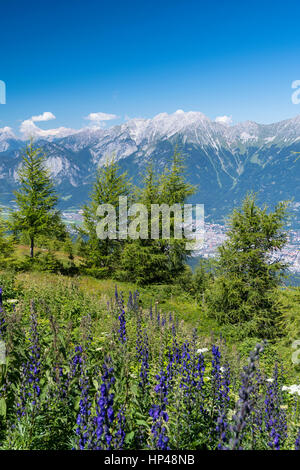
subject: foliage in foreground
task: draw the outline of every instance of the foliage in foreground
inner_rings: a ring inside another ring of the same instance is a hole
[[[127,302],[116,289],[115,296],[107,305],[96,300],[88,302],[75,285],[19,295],[13,284],[8,283],[1,295],[1,339],[7,350],[7,358],[1,364],[0,409],[0,444],[2,449],[232,449],[299,449],[299,386],[287,386],[280,363],[273,363],[273,377],[269,376],[260,358],[264,345],[257,346],[246,364],[230,354],[225,341],[221,338],[211,343],[197,335],[197,330],[191,331],[171,314],[163,315],[157,307],[141,310],[138,293],[130,294]]]

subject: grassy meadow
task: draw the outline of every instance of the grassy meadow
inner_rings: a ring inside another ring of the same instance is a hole
[[[7,357],[1,366],[0,411],[0,445],[2,449],[257,449],[296,449],[299,443],[300,366],[292,362],[293,346],[299,330],[299,288],[283,288],[280,293],[283,310],[281,321],[282,334],[272,341],[267,342],[253,354],[257,344],[263,344],[261,338],[247,337],[239,325],[220,325],[206,314],[205,299],[197,301],[178,284],[142,286],[110,279],[98,279],[83,275],[67,276],[51,272],[25,271],[13,272],[7,268],[0,273],[0,285],[2,289],[1,339],[5,344]],[[15,257],[20,261],[28,246],[18,246]],[[67,263],[68,256],[59,251],[56,256]],[[80,257],[73,262],[80,263]]]

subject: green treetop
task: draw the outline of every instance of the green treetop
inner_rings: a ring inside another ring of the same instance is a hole
[[[186,168],[185,163],[185,159],[183,155],[175,149],[169,166],[166,167],[160,179],[160,194],[161,202],[171,205],[176,204],[182,204],[186,203],[187,199],[196,192],[196,186],[192,185],[187,182],[185,172]]]

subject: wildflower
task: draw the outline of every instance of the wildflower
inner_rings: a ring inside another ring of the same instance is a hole
[[[134,307],[133,299],[132,294],[131,290],[130,292],[129,290],[129,297],[127,305],[128,311],[132,310]]]
[[[126,421],[125,416],[125,411],[124,406],[122,406],[119,411],[117,417],[117,430],[115,434],[114,445],[115,443],[114,448],[120,450],[124,449],[123,448],[126,434],[125,431],[125,425]]]
[[[20,385],[19,389],[16,404],[17,410],[17,414],[19,421],[22,416],[25,416],[26,412],[26,407],[28,391],[27,372],[26,365],[22,362],[20,373]]]
[[[17,299],[8,299],[6,302],[10,304],[15,304],[19,302],[19,300]]]
[[[125,312],[124,308],[122,308],[119,317],[120,326],[119,331],[119,337],[122,344],[125,344],[127,340],[126,335],[126,325]]]
[[[188,396],[189,394],[191,383],[191,357],[190,353],[189,344],[188,342],[184,342],[182,347],[181,366],[181,377],[182,377],[180,385],[184,390],[185,388],[185,395]]]
[[[137,291],[134,292],[133,301],[133,307],[135,311],[138,311],[139,305],[139,292]]]
[[[299,428],[295,444],[295,450],[300,450],[300,428]]]
[[[252,443],[252,447],[254,451],[256,448],[257,438],[263,433],[264,411],[264,399],[263,395],[261,391],[264,387],[264,379],[263,379],[259,369],[255,372],[255,379],[253,382],[253,391],[252,395],[253,399],[252,421],[251,425]]]
[[[168,422],[169,418],[166,408],[168,391],[167,381],[167,377],[163,370],[161,370],[160,374],[156,376],[156,377],[159,382],[155,387],[155,391],[159,397],[159,404],[153,404],[151,408],[149,413],[153,420],[153,424],[151,428],[151,432],[153,436],[153,443],[156,449],[163,450],[168,450],[170,449],[168,445],[169,440],[164,422]]]
[[[282,387],[282,391],[286,391],[291,394],[296,394],[300,396],[300,385],[292,384],[294,385],[288,386],[284,386]]]
[[[212,351],[213,356],[212,361],[212,378],[213,382],[212,387],[213,398],[215,403],[217,403],[221,393],[221,372],[220,359],[221,355],[218,347],[214,345],[213,344]]]
[[[71,362],[70,367],[70,378],[73,378],[76,374],[77,372],[81,373],[83,363],[83,359],[82,354],[83,356],[83,350],[81,345],[77,345],[75,348],[75,353],[70,362]]]
[[[235,450],[240,448],[240,444],[243,437],[243,432],[245,428],[250,414],[252,410],[253,404],[251,398],[253,390],[253,381],[255,374],[256,368],[256,364],[255,364],[259,357],[259,355],[263,350],[263,346],[258,344],[257,344],[254,350],[250,355],[248,365],[244,367],[244,371],[242,375],[242,384],[241,388],[239,392],[239,400],[236,406],[236,411],[233,417],[234,424],[231,427],[231,431],[233,435],[230,441],[229,446],[230,449]]]
[[[279,450],[285,439],[287,437],[286,432],[286,418],[284,410],[281,409],[281,398],[279,394],[278,373],[278,367],[277,362],[275,365],[273,381],[268,385],[266,398],[265,399],[265,413],[266,429],[269,434],[269,440],[268,444],[271,449]]]
[[[107,357],[103,365],[102,383],[99,388],[96,409],[96,416],[94,420],[94,437],[93,442],[90,448],[97,450],[105,449],[110,450],[112,447],[112,440],[113,438],[111,429],[114,418],[114,411],[113,407],[114,401],[114,393],[109,392],[115,381],[114,374],[114,370],[111,365],[111,361],[110,357]]]
[[[79,450],[83,450],[87,448],[89,437],[89,420],[91,412],[91,405],[89,397],[89,385],[88,378],[86,374],[85,369],[82,375],[79,380],[79,387],[81,392],[81,396],[79,404],[79,411],[77,417],[76,423],[77,423],[76,433],[78,437],[78,446]]]
[[[224,444],[227,440],[227,433],[229,426],[228,427],[227,415],[229,399],[230,377],[230,370],[229,365],[227,362],[225,367],[221,367],[220,369],[223,373],[221,383],[220,395],[219,400],[219,412],[218,416],[217,421],[216,431],[219,437],[219,441],[218,448],[221,449],[223,448]]]
[[[209,349],[207,348],[201,348],[196,350],[197,354],[202,354],[209,351]]]
[[[153,317],[152,304],[152,302],[151,302],[149,310],[149,317],[152,322]]]

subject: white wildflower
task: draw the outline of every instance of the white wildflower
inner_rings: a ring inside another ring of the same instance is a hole
[[[198,349],[197,352],[197,354],[202,354],[209,351],[209,349],[207,348],[201,348],[203,349]]]
[[[296,394],[300,396],[300,385],[294,384],[290,386],[285,386],[285,384],[282,388],[282,391],[286,391],[291,394]]]

